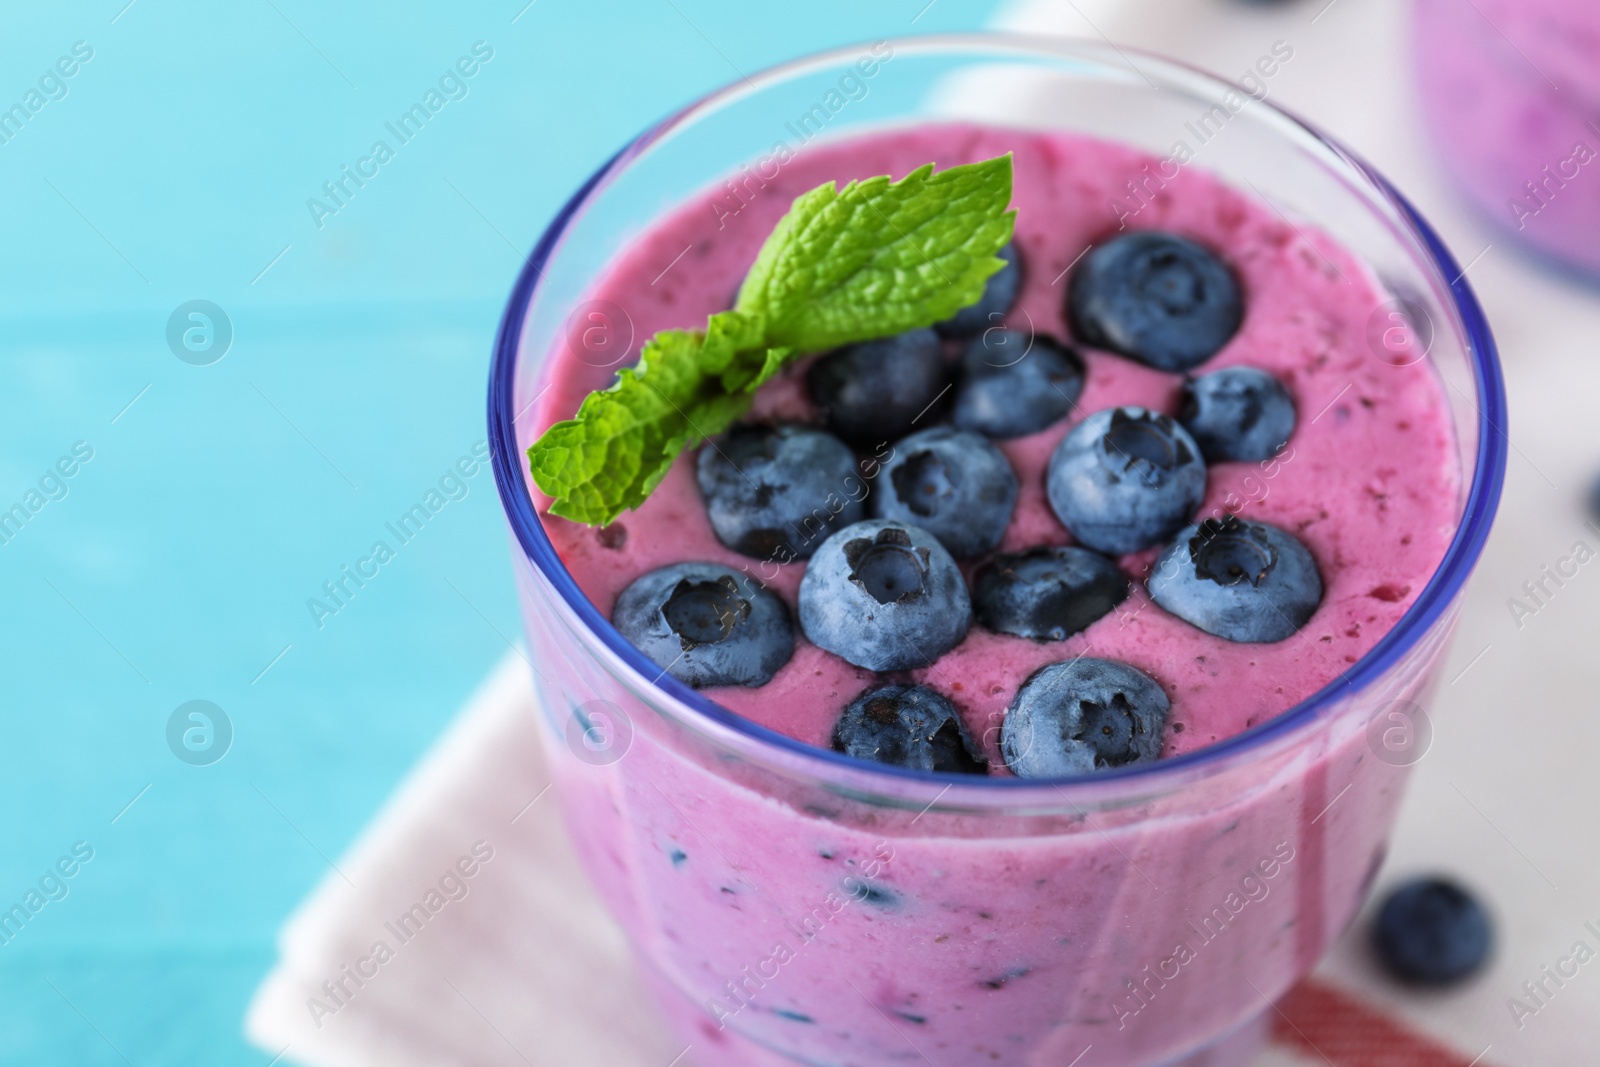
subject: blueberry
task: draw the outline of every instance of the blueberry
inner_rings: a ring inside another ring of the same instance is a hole
[[[1281,528],[1228,516],[1183,529],[1160,556],[1147,583],[1151,598],[1168,612],[1207,632],[1234,642],[1270,643],[1283,640],[1305,625],[1321,601],[1323,586],[1315,560],[1300,541]]]
[[[1013,438],[1037,433],[1068,414],[1084,389],[1085,367],[1077,352],[1049,338],[1012,330],[992,329],[972,341],[961,358],[952,419],[958,427],[996,438]]]
[[[789,610],[778,596],[745,576],[717,564],[692,562],[664,566],[637,579],[619,594],[611,619],[621,634],[668,674],[696,688],[731,685],[758,686],[765,684],[790,658],[794,646]]]
[[[1196,443],[1182,427],[1165,415],[1132,406],[1107,409],[1090,415],[1063,438],[1052,455],[1047,472],[1047,494],[1052,509],[1079,542],[1098,551],[1115,555],[1136,551],[1164,540],[1187,523],[1204,496],[1207,470]]]
[[[864,484],[856,473],[854,453],[840,440],[824,431],[796,424],[776,427],[736,426],[723,439],[703,445],[697,460],[697,477],[713,530],[723,545],[750,556],[782,562],[808,557],[829,534],[864,517]]]
[[[1017,776],[1030,778],[1085,774],[1158,758],[1170,702],[1158,683],[1143,672],[1120,661],[1084,657],[1045,666],[1031,676],[1019,691],[1006,714],[1002,728],[1001,751],[1008,766]]]
[[[925,686],[891,684],[865,691],[847,706],[833,729],[831,743],[834,750],[859,759],[926,771],[983,774],[987,765],[974,754],[975,747],[954,706],[943,695]]]
[[[1004,988],[1012,982],[1027,976],[1033,969],[1025,964],[1009,968],[1002,973],[992,978],[981,980],[980,985],[991,990],[999,990]]]
[[[928,666],[963,639],[971,622],[970,596],[953,558],[932,534],[918,527],[888,520],[868,520],[840,530],[823,543],[809,563],[799,589],[799,619],[806,636],[816,645],[868,670],[883,671]]]
[[[892,457],[884,463],[871,503],[875,517],[916,525],[934,535],[954,557],[965,558],[990,552],[999,544],[1010,521],[1018,493],[1018,483],[1011,466],[999,449],[980,435],[947,427],[936,427],[909,436],[896,444]]]
[[[1073,273],[1067,294],[1067,315],[1074,337],[1083,344],[1122,354],[1160,370],[1184,373],[1218,352],[1236,332],[1242,320],[1243,306],[1239,283],[1229,268],[1213,253],[1189,239],[1154,231],[1141,231],[1117,237],[1092,249]]]
[[[900,438],[914,429],[920,416],[934,422],[934,406],[948,387],[949,374],[937,335],[930,329],[921,329],[840,349],[819,359],[809,371],[808,382],[812,399],[822,411],[830,429],[850,442],[870,446]]]
[[[1273,375],[1254,367],[1236,365],[1185,381],[1178,420],[1197,442],[1207,462],[1267,460],[1285,446],[1297,423],[1295,406],[1286,387]]]
[[[1040,547],[1018,554],[998,554],[976,572],[972,593],[975,617],[986,629],[1041,641],[1060,641],[1087,628],[1125,599],[1129,591],[1129,580],[1109,558],[1078,547]]]
[[[1493,939],[1490,921],[1484,908],[1466,889],[1444,878],[1423,878],[1404,883],[1392,891],[1381,906],[1372,929],[1373,942],[1382,963],[1396,978],[1418,985],[1442,986],[1456,983],[1479,969],[1489,956]]]
[[[888,887],[847,876],[840,885],[844,893],[857,901],[887,910],[897,908],[901,901],[900,895]],[[951,773],[966,773],[960,770],[955,770]]]
[[[935,325],[934,329],[945,338],[969,337],[997,324],[1014,304],[1021,287],[1022,272],[1019,254],[1013,243],[1008,242],[997,254],[1006,265],[988,278],[984,291],[978,302],[960,310],[952,317]]]

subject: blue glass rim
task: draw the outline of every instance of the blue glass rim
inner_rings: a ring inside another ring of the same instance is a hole
[[[1357,691],[1395,666],[1455,603],[1487,540],[1500,499],[1508,455],[1506,395],[1496,347],[1483,311],[1455,258],[1408,199],[1358,155],[1291,112],[1263,100],[1259,103],[1334,153],[1361,175],[1397,211],[1449,290],[1469,346],[1479,420],[1475,468],[1459,526],[1441,562],[1417,598],[1385,636],[1347,670],[1298,703],[1254,727],[1186,754],[1083,776],[1049,779],[943,774],[866,762],[803,742],[742,717],[660,670],[613,627],[608,618],[585,596],[555,550],[538,517],[523,474],[523,454],[516,438],[514,391],[521,334],[543,271],[574,218],[611,177],[688,117],[728,95],[745,92],[799,70],[855,58],[863,45],[852,45],[780,63],[700,98],[637,136],[597,169],[558,211],[528,257],[513,288],[494,343],[488,390],[488,436],[494,473],[502,505],[518,544],[593,636],[634,673],[639,688],[658,691],[710,725],[770,749],[820,778],[842,775],[857,783],[942,786],[940,793],[1006,795],[1052,789],[1141,784],[1158,791],[1164,783],[1262,751],[1316,721],[1322,710],[1346,692]],[[1130,54],[1146,64],[1206,80],[1221,89],[1243,89],[1211,73],[1148,51],[1063,38],[1033,38],[1016,34],[980,33],[892,38],[893,47],[920,50],[995,48],[1060,59],[1063,45],[1080,52],[1103,52],[1106,66],[1128,65]]]

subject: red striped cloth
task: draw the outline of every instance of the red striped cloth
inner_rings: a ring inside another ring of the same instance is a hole
[[[1476,1060],[1425,1036],[1340,988],[1308,978],[1289,992],[1278,1004],[1270,1034],[1273,1044],[1303,1053],[1311,1062],[1327,1062],[1335,1067],[1494,1067],[1481,1052]]]

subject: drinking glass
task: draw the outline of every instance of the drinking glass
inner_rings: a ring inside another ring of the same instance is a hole
[[[1416,83],[1428,129],[1440,158],[1470,203],[1500,231],[1542,255],[1593,278],[1600,277],[1600,7],[1591,0],[1477,0],[1469,6],[1449,0],[1416,0],[1412,14]]]
[[[1245,101],[1195,165],[1268,199],[1298,225],[1332,234],[1380,279],[1390,298],[1374,310],[1367,339],[1376,360],[1430,359],[1452,410],[1462,469],[1455,536],[1437,570],[1394,628],[1338,678],[1273,719],[1187,755],[1068,780],[948,776],[855,761],[759,727],[673,679],[626,642],[581,591],[548,540],[530,493],[524,453],[538,432],[531,413],[555,359],[570,358],[572,314],[604,265],[662,214],[795,137],[794,120],[839,95],[812,136],[832,138],[947,119],[1083,133],[1166,155],[1182,125],[1244,89],[1159,57],[1091,42],[969,35],[902,39],[827,52],[738,80],[643,133],[595,172],[549,224],[515,286],[495,346],[489,398],[490,439],[560,809],[595,888],[623,928],[667,1018],[700,1067],[776,1064],[1072,1064],[1092,1046],[1094,1066],[1238,1062],[1258,1036],[1266,1007],[1307,972],[1354,915],[1380,863],[1409,768],[1427,751],[1429,698],[1467,580],[1489,531],[1506,464],[1505,401],[1492,338],[1467,281],[1427,223],[1378,173],[1326,136],[1262,100]]]

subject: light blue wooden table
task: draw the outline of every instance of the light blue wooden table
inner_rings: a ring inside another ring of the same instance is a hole
[[[0,1064],[266,1064],[239,1036],[246,999],[271,960],[273,933],[517,634],[504,533],[490,473],[455,467],[482,439],[487,346],[517,266],[557,204],[606,156],[648,123],[720,83],[797,53],[884,35],[977,26],[996,3],[826,0],[780,9],[725,0],[521,1],[415,5],[99,0],[90,4],[10,5],[0,19],[0,724],[0,910],[0,971]],[[445,503],[403,546],[385,528],[436,489]],[[330,581],[345,586],[336,614],[308,609]],[[381,539],[395,551],[383,565],[362,562]],[[190,700],[216,706],[202,718],[173,714]]]

